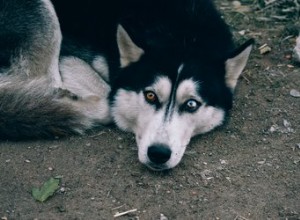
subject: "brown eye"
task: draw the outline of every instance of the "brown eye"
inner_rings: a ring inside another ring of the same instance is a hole
[[[151,103],[155,103],[157,101],[157,97],[155,93],[151,91],[148,91],[144,92],[144,95],[147,102]]]

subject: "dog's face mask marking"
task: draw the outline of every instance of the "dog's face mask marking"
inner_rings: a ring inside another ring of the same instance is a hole
[[[148,75],[155,75],[153,80],[149,80],[150,83],[141,83],[146,85],[141,88],[132,88],[127,85],[116,90],[113,99],[112,113],[115,121],[118,126],[123,129],[134,133],[138,147],[138,155],[140,162],[155,170],[161,170],[173,168],[180,162],[184,154],[186,148],[193,136],[211,131],[212,130],[223,123],[227,110],[217,104],[211,104],[205,96],[204,82],[196,80],[192,77],[187,77],[188,68],[183,64],[178,64],[176,76],[172,78],[167,74],[156,72]],[[222,86],[230,93],[230,103],[231,101],[231,93],[234,89],[239,76],[245,65],[252,46],[247,46],[244,50],[224,63],[224,71],[227,70]],[[119,28],[118,32],[119,44],[122,67],[126,68],[139,60],[140,56],[143,56],[144,51],[135,47],[137,47],[131,40],[123,45],[129,37],[123,28]],[[125,54],[130,46],[132,47],[129,54]],[[143,71],[137,74],[143,74]],[[125,33],[125,37],[121,36]]]
[[[138,147],[138,152],[139,160],[151,168],[157,170],[169,169],[174,167],[179,163],[192,136],[210,131],[211,130],[222,123],[224,118],[224,111],[215,107],[208,106],[197,93],[198,85],[190,79],[184,80],[180,82],[175,92],[175,99],[172,99],[172,84],[168,77],[160,76],[152,85],[139,92],[132,92],[121,88],[116,95],[115,104],[113,110],[116,122],[122,129],[130,131],[135,134]]]

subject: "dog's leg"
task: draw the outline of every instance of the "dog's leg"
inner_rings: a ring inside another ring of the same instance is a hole
[[[112,121],[110,113],[109,103],[108,98],[110,90],[110,86],[99,76],[99,73],[94,70],[93,66],[91,66],[83,60],[72,56],[67,57],[63,57],[60,62],[60,70],[65,90],[70,91],[66,93],[70,100],[75,100],[72,101],[75,108],[83,114],[97,122],[102,124],[106,124]],[[105,66],[107,65],[105,62],[101,64]]]

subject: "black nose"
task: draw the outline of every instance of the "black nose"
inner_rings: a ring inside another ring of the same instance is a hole
[[[164,145],[159,145],[159,144],[157,145],[153,145],[148,148],[148,152],[147,153],[149,158],[152,163],[158,164],[162,164],[166,162],[170,159],[172,153],[169,147]]]

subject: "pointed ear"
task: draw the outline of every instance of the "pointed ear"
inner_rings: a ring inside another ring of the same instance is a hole
[[[144,53],[144,50],[138,47],[132,40],[128,34],[125,30],[121,25],[118,25],[117,32],[117,42],[120,55],[121,68],[125,67],[134,62],[137,62]]]
[[[227,86],[233,91],[235,89],[238,79],[242,72],[244,68],[245,67],[251,51],[254,41],[255,40],[251,39],[249,40],[234,51],[230,58],[226,60],[225,65],[226,73],[225,78]]]

